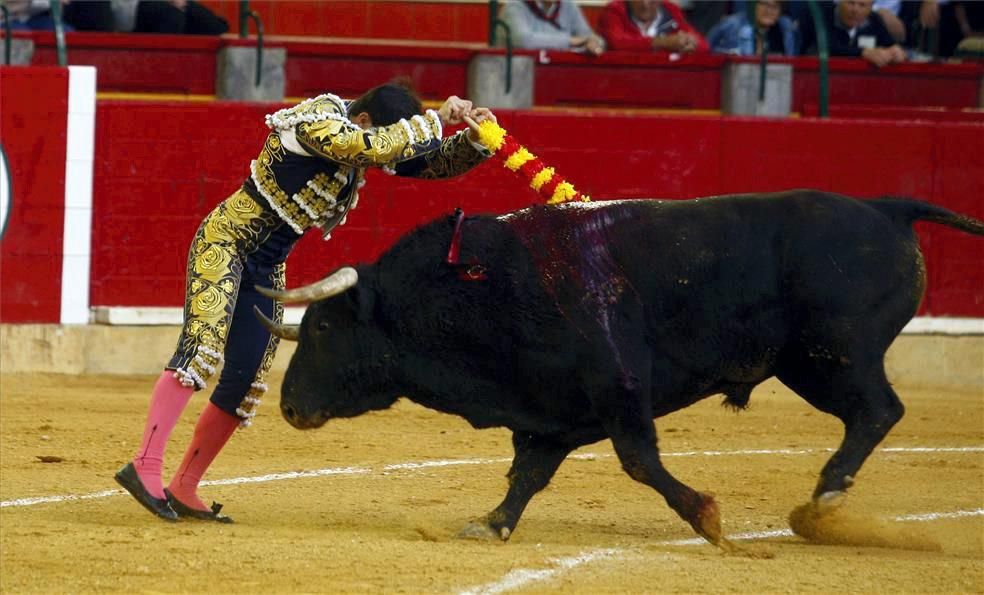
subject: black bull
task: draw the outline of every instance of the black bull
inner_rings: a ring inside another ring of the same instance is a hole
[[[374,264],[337,272],[328,278],[325,292],[315,286],[272,295],[288,301],[312,299],[299,328],[266,324],[274,333],[299,341],[282,385],[281,411],[298,428],[320,427],[325,421],[388,408],[401,396],[439,411],[459,415],[478,428],[505,426],[513,431],[514,454],[506,497],[498,507],[466,528],[467,533],[508,539],[532,496],[545,487],[567,454],[580,446],[610,438],[624,470],[634,479],[652,487],[702,536],[723,547],[718,508],[712,496],[695,491],[672,476],[661,464],[653,420],[720,392],[729,406],[745,408],[753,387],[774,375],[817,409],[839,417],[846,427],[842,443],[823,469],[813,497],[817,503],[843,494],[872,450],[902,416],[905,409],[886,378],[883,361],[890,344],[916,312],[925,288],[925,267],[911,223],[923,219],[984,236],[984,223],[929,204],[901,199],[857,200],[814,190],[677,201],[633,200],[530,208],[507,215],[467,217],[455,235],[453,218],[440,218],[406,235]],[[460,241],[459,265],[445,258],[455,237]]]

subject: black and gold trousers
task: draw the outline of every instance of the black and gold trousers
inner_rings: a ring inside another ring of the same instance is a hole
[[[254,285],[283,289],[285,285],[285,260],[299,236],[274,212],[258,203],[243,190],[239,190],[217,206],[200,225],[189,250],[183,327],[176,350],[167,367],[183,385],[202,390],[221,364],[222,370],[210,400],[220,409],[241,419],[240,427],[249,426],[267,387],[264,380],[272,364],[279,338],[271,335],[254,316],[252,309],[256,305],[270,318],[280,323],[283,317],[283,305],[256,292]]]

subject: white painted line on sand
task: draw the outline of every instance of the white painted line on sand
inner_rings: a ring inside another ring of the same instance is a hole
[[[309,471],[287,472],[270,474],[258,476],[202,481],[200,485],[233,485],[251,483],[258,483],[302,478],[317,477],[336,475],[345,475],[366,474],[371,472],[372,470],[368,468],[354,467],[347,467],[343,468],[331,468]]]
[[[506,463],[510,462],[512,458],[502,458],[498,459],[472,459],[450,460],[444,460],[417,462],[413,462],[387,465],[383,467],[383,471],[400,470],[413,470],[427,468],[461,465],[480,465],[505,462]]]
[[[978,508],[978,509],[949,512],[945,512],[918,514],[902,515],[894,517],[893,520],[903,522],[911,522],[930,521],[942,519],[950,519],[977,516],[984,516],[984,508]]]
[[[548,560],[552,567],[544,569],[512,569],[499,580],[459,591],[459,595],[494,595],[526,587],[531,584],[556,578],[567,571],[585,564],[601,560],[619,560],[629,554],[631,550],[606,548],[585,551],[572,557]],[[922,522],[943,519],[959,518],[975,516],[984,516],[984,509],[951,511],[897,516],[891,520],[903,522]],[[768,539],[779,537],[791,537],[795,535],[791,529],[748,532],[726,536],[732,541],[742,541]],[[707,541],[700,537],[692,538],[660,541],[653,544],[664,546],[687,546],[708,545]]]
[[[258,476],[202,481],[201,485],[205,486],[214,485],[232,485],[314,477],[337,475],[352,475],[370,473],[372,469],[355,467],[346,467],[344,468],[331,468],[309,471],[290,472],[270,474]],[[126,494],[122,489],[115,489],[80,495],[72,494],[24,498],[0,502],[0,508],[16,506],[28,506],[40,504],[96,499]]]
[[[200,485],[233,485],[336,475],[352,475],[373,473],[373,469],[365,467],[342,467],[305,471],[278,473],[255,476],[203,481]],[[689,451],[660,453],[664,457],[785,455],[801,455],[834,452],[831,448],[805,449],[742,449],[727,451]],[[33,497],[10,500],[0,502],[0,508],[30,506],[39,504],[96,499],[125,494],[123,490],[115,489],[86,494],[73,494]],[[512,458],[496,458],[494,459],[475,459],[441,460],[413,462],[386,465],[381,468],[382,472],[398,470],[413,470],[461,465],[479,465],[509,463]],[[899,454],[910,453],[914,454],[943,452],[954,453],[969,453],[984,452],[984,446],[972,446],[968,447],[895,447],[878,449],[878,451]],[[578,453],[567,458],[578,460],[594,460],[598,458],[612,458],[613,454]]]
[[[492,595],[520,588],[534,582],[545,581],[583,564],[590,563],[600,559],[621,557],[625,550],[614,548],[605,548],[587,551],[572,557],[555,559],[551,560],[553,567],[544,569],[515,569],[508,572],[503,578],[495,582],[459,592],[462,595]]]
[[[29,506],[39,504],[94,499],[103,498],[123,494],[123,490],[107,490],[88,494],[76,495],[71,494],[65,495],[48,496],[24,498],[0,502],[0,508],[11,506]]]

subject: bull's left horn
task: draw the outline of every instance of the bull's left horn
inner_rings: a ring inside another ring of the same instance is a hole
[[[358,280],[357,271],[351,267],[343,267],[325,278],[313,284],[289,290],[281,291],[259,286],[255,286],[258,292],[265,296],[272,298],[284,303],[311,302],[323,299],[337,295],[354,286]]]
[[[254,314],[265,328],[272,334],[285,340],[294,341],[298,341],[299,335],[299,327],[295,325],[281,325],[270,319],[255,305],[253,307]]]

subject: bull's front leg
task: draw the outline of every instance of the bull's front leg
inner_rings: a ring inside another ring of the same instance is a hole
[[[515,456],[507,476],[509,483],[508,492],[500,505],[482,518],[472,521],[459,532],[458,537],[468,538],[508,540],[515,528],[530,499],[538,492],[547,486],[560,464],[573,449],[570,445],[565,444],[546,436],[524,432],[513,432],[513,441]]]
[[[713,544],[731,552],[736,549],[722,534],[719,509],[713,495],[696,491],[674,478],[664,467],[659,456],[655,426],[647,402],[628,391],[624,391],[608,402],[609,406],[599,410],[604,425],[609,432],[615,450],[623,468],[630,477],[653,488],[663,496],[669,506],[699,534]]]

